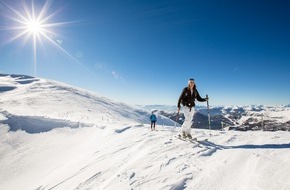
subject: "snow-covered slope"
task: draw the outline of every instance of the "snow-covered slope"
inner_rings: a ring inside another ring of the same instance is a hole
[[[208,138],[208,141],[190,143],[173,138],[177,133],[178,127],[157,124],[157,131],[151,131],[148,122],[149,113],[140,109],[129,106],[89,92],[56,82],[24,76],[12,76],[0,75],[1,106],[0,123],[0,189],[7,190],[103,190],[113,190],[117,189],[126,190],[152,189],[169,190],[193,189],[206,190],[243,190],[252,189],[275,190],[288,190],[290,186],[289,178],[290,172],[289,156],[290,152],[290,133],[281,131],[275,132],[252,131],[248,132],[228,131],[211,131],[199,129],[192,130],[192,134],[200,140]],[[162,123],[172,124],[170,120],[159,117]]]
[[[62,126],[67,123],[69,127],[101,125],[118,122],[121,123],[149,123],[150,112],[118,102],[109,99],[94,93],[65,84],[53,81],[21,75],[8,75],[2,74],[0,77],[0,91],[1,97],[0,102],[2,117],[8,118],[7,123],[13,123],[13,127],[17,129],[21,126],[24,131],[27,127],[30,132],[35,129],[37,133],[42,131],[37,125],[38,122],[42,123],[43,130],[48,130],[53,128]],[[158,116],[158,123],[166,125],[174,125],[174,122],[162,116]]]

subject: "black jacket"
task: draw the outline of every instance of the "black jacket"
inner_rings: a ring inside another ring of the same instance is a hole
[[[181,102],[183,106],[187,106],[190,107],[190,108],[195,106],[195,99],[196,99],[201,102],[203,102],[207,100],[205,99],[200,97],[200,96],[197,90],[196,89],[196,88],[193,89],[193,93],[191,95],[191,92],[189,88],[187,87],[185,87],[180,95],[177,106],[179,109],[180,107]]]

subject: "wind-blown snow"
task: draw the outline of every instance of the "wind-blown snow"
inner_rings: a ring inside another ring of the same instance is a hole
[[[287,190],[290,186],[289,178],[290,170],[289,156],[290,152],[290,133],[281,131],[276,132],[248,131],[250,132],[193,130],[192,134],[199,139],[209,139],[198,143],[189,143],[174,138],[178,129],[171,120],[158,116],[157,131],[150,131],[149,120],[150,112],[105,98],[99,95],[61,83],[30,77],[14,75],[0,75],[0,106],[0,190],[69,190],[84,189],[89,190],[142,189],[179,190],[183,189],[220,190],[245,190],[252,189],[275,190]]]
[[[1,101],[0,103],[3,114],[11,120],[19,121],[16,117],[22,117],[22,121],[33,121],[42,120],[46,119],[49,122],[57,123],[62,122],[68,122],[70,127],[72,122],[77,123],[79,122],[85,125],[101,125],[106,124],[109,122],[114,123],[118,122],[123,123],[144,123],[148,122],[149,112],[138,108],[127,105],[123,103],[114,101],[94,93],[65,84],[59,82],[19,75],[4,75],[0,75],[1,81],[0,85]],[[158,120],[159,124],[168,125],[174,125],[174,122],[162,116],[158,116]],[[32,116],[34,118],[28,118]]]

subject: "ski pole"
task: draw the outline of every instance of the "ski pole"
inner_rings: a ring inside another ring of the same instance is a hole
[[[208,123],[210,132],[210,137],[211,135],[211,128],[210,117],[209,106],[208,95],[206,95],[207,103],[208,119]]]
[[[178,112],[175,119],[174,128],[172,131],[171,135],[171,139],[172,141],[173,133],[174,133],[176,129],[176,125],[179,113],[180,112]]]

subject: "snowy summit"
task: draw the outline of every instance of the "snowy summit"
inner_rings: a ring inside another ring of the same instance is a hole
[[[150,131],[150,112],[140,108],[121,103],[88,91],[55,81],[21,75],[0,74],[0,190],[7,190],[114,190],[118,189],[125,190],[180,190],[184,189],[213,190],[247,190],[252,189],[275,190],[290,190],[290,164],[289,160],[290,148],[290,133],[286,131],[271,132],[267,131],[227,131],[196,129],[192,129],[192,135],[200,141],[188,142],[175,138],[179,129],[179,124],[157,113],[156,131]],[[284,121],[289,123],[289,109],[282,113]]]

